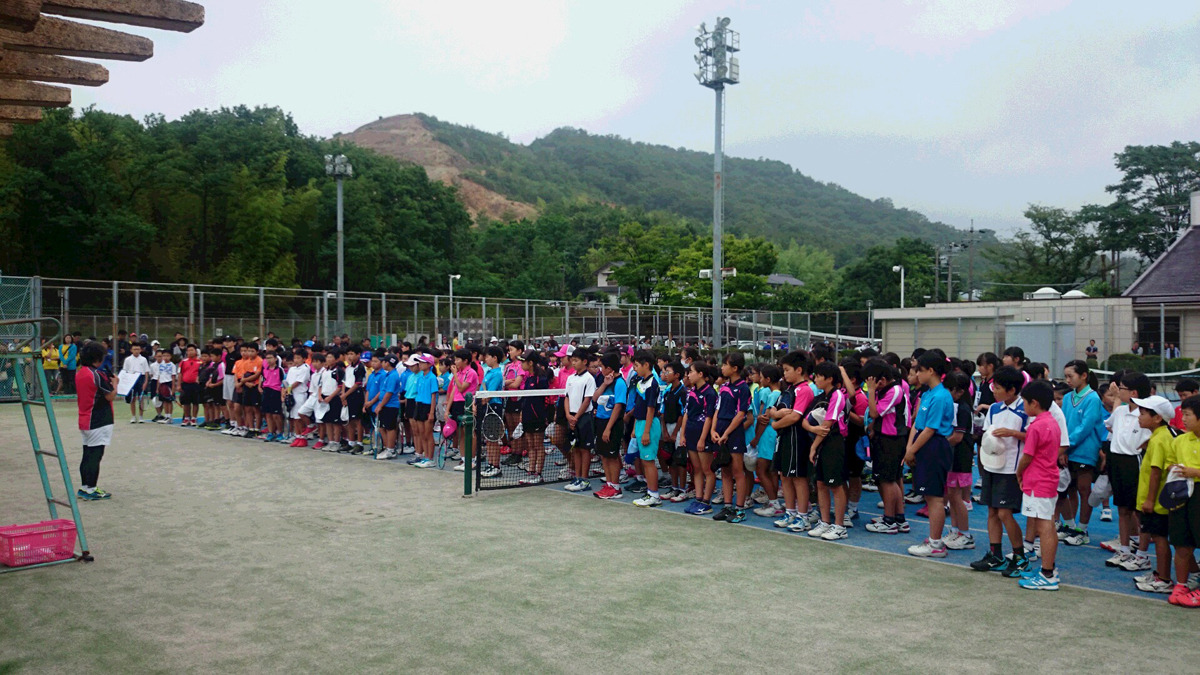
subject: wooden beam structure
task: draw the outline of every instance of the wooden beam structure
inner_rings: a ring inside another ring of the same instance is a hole
[[[5,51],[0,56],[0,80],[27,80],[83,86],[99,86],[109,81],[108,69],[96,63],[65,58],[60,56],[13,51]]]
[[[42,13],[81,19],[133,25],[178,32],[190,32],[204,24],[204,8],[198,4],[181,0],[43,0]]]
[[[124,24],[178,32],[190,32],[203,25],[206,13],[202,5],[184,0],[0,0],[0,136],[12,135],[12,123],[34,123],[42,118],[41,108],[67,106],[71,101],[70,89],[45,83],[98,87],[109,81],[109,71],[101,65],[76,59],[143,61],[154,56],[153,42],[147,38],[75,20]]]

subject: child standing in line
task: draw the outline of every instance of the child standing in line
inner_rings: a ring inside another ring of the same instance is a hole
[[[75,390],[77,395],[78,423],[82,438],[83,453],[80,465],[80,488],[76,494],[77,498],[91,501],[110,498],[111,494],[97,487],[100,465],[106,446],[111,443],[114,426],[114,416],[112,403],[115,398],[115,385],[112,381],[109,373],[99,369],[106,356],[106,349],[100,342],[92,341],[84,344],[78,356],[79,367],[75,373]]]
[[[684,512],[693,515],[706,515],[712,512],[711,501],[716,481],[712,465],[716,448],[710,440],[711,428],[715,417],[717,394],[712,386],[716,370],[706,363],[695,359],[688,370],[688,383],[690,387],[686,397],[685,414],[682,422],[684,442],[693,470],[694,499]]]
[[[867,524],[865,528],[870,532],[894,535],[911,531],[904,512],[903,475],[903,459],[905,455],[909,408],[907,382],[897,369],[883,359],[870,359],[862,371],[867,388],[872,467],[883,503],[884,515]]]
[[[595,378],[586,370],[590,353],[586,350],[576,349],[571,354],[568,359],[570,373],[565,382],[566,395],[564,399],[566,405],[567,431],[567,440],[571,448],[569,458],[575,478],[565,489],[575,492],[591,490],[589,477],[592,449],[594,445],[594,416],[591,409],[592,400],[596,390]]]
[[[307,425],[304,410],[311,409],[309,405],[309,384],[312,377],[312,371],[306,360],[310,354],[304,347],[298,347],[293,352],[293,360],[287,376],[287,390],[292,399],[292,404],[288,412],[292,426],[292,433],[294,437],[290,447],[307,447],[307,440],[304,436]]]
[[[1053,402],[1053,390],[1049,383],[1034,380],[1021,390],[1025,413],[1032,419],[1027,429],[1024,446],[1016,474],[1017,480],[1023,492],[1022,513],[1027,519],[1027,530],[1040,536],[1042,565],[1040,570],[1034,569],[1022,574],[1018,583],[1022,589],[1056,591],[1059,587],[1059,579],[1055,565],[1057,544],[1055,525],[1059,478],[1058,462],[1061,433],[1049,410]]]
[[[219,401],[221,383],[217,375],[217,364],[214,359],[212,347],[206,347],[200,353],[200,359],[201,365],[198,376],[198,381],[200,385],[200,400],[203,405],[205,422],[202,428],[209,430],[219,428],[219,411],[223,401]]]
[[[284,373],[274,347],[268,346],[266,350],[266,356],[262,373],[262,413],[266,417],[267,429],[267,434],[264,438],[264,442],[274,442],[282,439],[284,434],[283,421],[283,404],[282,393]]]
[[[169,351],[160,348],[155,354],[155,361],[152,367],[151,380],[153,384],[151,391],[158,398],[162,411],[153,418],[152,422],[170,424],[172,419],[174,394],[176,390],[177,368],[171,360]]]
[[[1194,553],[1196,547],[1200,540],[1200,491],[1194,485],[1192,494],[1183,506],[1171,511],[1168,517],[1169,543],[1175,547],[1174,563],[1177,581],[1168,600],[1171,604],[1192,608],[1200,607],[1200,575]],[[1200,476],[1200,398],[1194,395],[1182,400],[1178,416],[1186,432],[1175,438],[1172,445],[1170,469],[1178,469],[1183,476],[1195,482]]]
[[[846,392],[841,386],[841,371],[832,362],[826,361],[814,367],[814,381],[823,394],[818,398],[826,398],[825,417],[816,425],[806,418],[803,423],[804,428],[814,435],[809,454],[809,462],[815,469],[814,477],[818,490],[818,502],[821,514],[821,522],[807,532],[808,536],[830,541],[848,538],[848,533],[843,521],[847,504],[845,445],[847,397]]]
[[[597,428],[601,430],[596,441],[597,453],[601,459],[606,485],[592,494],[599,499],[619,499],[624,495],[620,486],[621,454],[624,431],[623,417],[627,399],[627,385],[619,370],[621,366],[621,357],[610,351],[601,357],[601,372],[604,378],[597,388],[593,397],[596,408]]]
[[[913,489],[918,497],[923,497],[929,514],[930,534],[926,541],[908,548],[909,554],[920,557],[946,558],[947,550],[942,538],[945,521],[944,503],[945,489],[953,455],[948,439],[954,430],[955,408],[951,393],[941,384],[948,368],[945,358],[936,353],[926,352],[917,360],[917,375],[921,384],[928,388],[921,396],[911,435],[906,451],[905,462],[913,468]]]
[[[676,503],[684,501],[688,484],[688,450],[684,442],[681,422],[683,417],[687,388],[682,382],[685,372],[681,364],[677,361],[667,363],[662,370],[662,389],[660,415],[663,431],[659,454],[660,463],[665,471],[670,475],[672,487],[663,493],[663,499]]]
[[[366,367],[360,360],[361,348],[351,344],[346,350],[346,359],[344,367],[342,402],[346,413],[346,434],[347,440],[343,451],[352,454],[361,454],[363,430],[361,419],[365,402],[364,384],[366,377]]]
[[[121,372],[135,374],[137,378],[132,387],[126,395],[125,400],[130,405],[131,415],[130,423],[144,423],[144,400],[142,396],[143,388],[147,385],[151,375],[150,366],[146,358],[142,356],[140,344],[134,343],[130,346],[130,355],[125,357],[121,367]]]
[[[377,452],[375,460],[388,460],[398,457],[397,451],[400,403],[399,398],[400,387],[398,374],[396,370],[399,360],[395,354],[388,354],[380,359],[384,375],[380,385],[379,401],[375,404],[374,412],[380,427],[382,450]]]
[[[774,458],[777,447],[778,434],[771,424],[771,420],[767,413],[776,407],[781,396],[780,385],[782,374],[780,367],[772,364],[765,364],[760,369],[760,387],[753,400],[753,424],[747,431],[748,445],[756,450],[757,456],[755,471],[759,482],[766,494],[767,502],[752,512],[759,517],[776,518],[785,514],[778,493],[778,478],[773,469]]]
[[[655,462],[661,437],[661,427],[657,418],[657,409],[659,397],[659,387],[653,371],[654,358],[652,352],[640,349],[634,356],[634,366],[640,380],[634,388],[635,398],[633,409],[634,429],[633,438],[642,470],[645,475],[646,487],[646,496],[634,501],[635,505],[641,507],[653,507],[660,506],[662,502],[658,487],[658,471]]]
[[[342,375],[340,371],[338,350],[332,346],[325,355],[325,362],[320,374],[319,384],[316,393],[318,397],[318,405],[315,411],[319,429],[318,433],[321,439],[314,447],[329,452],[337,452],[340,446],[341,428],[341,402],[340,395]]]
[[[178,365],[179,371],[179,395],[183,416],[181,427],[196,426],[196,418],[198,414],[202,387],[199,376],[202,361],[198,357],[197,346],[193,344],[188,344],[185,349],[185,356]]]
[[[544,468],[545,453],[544,434],[550,413],[544,397],[535,395],[521,396],[521,426],[524,434],[517,440],[523,444],[527,459],[526,475],[517,482],[521,485],[537,485],[543,483],[542,472]],[[521,362],[526,374],[522,387],[525,391],[549,389],[551,374],[542,355],[533,350],[521,356]]]
[[[778,435],[774,466],[775,472],[780,476],[784,498],[785,517],[774,522],[775,526],[797,533],[806,531],[819,520],[819,514],[810,514],[810,492],[808,455],[809,447],[808,437],[800,424],[816,399],[807,379],[812,366],[808,353],[801,349],[786,354],[781,360],[782,377],[788,388],[782,391],[777,407],[769,416],[773,418],[772,425]]]
[[[1174,406],[1164,397],[1155,395],[1147,398],[1134,398],[1133,403],[1139,407],[1139,422],[1142,428],[1150,430],[1151,434],[1140,469],[1137,498],[1142,533],[1139,542],[1139,549],[1144,552],[1152,539],[1156,555],[1156,568],[1150,575],[1134,579],[1137,589],[1144,592],[1159,593],[1171,593],[1173,589],[1171,578],[1171,555],[1168,540],[1169,534],[1167,512],[1161,505],[1158,498],[1165,480],[1167,467],[1171,464],[1171,445],[1178,430],[1167,425],[1174,415]]]
[[[1028,417],[1018,392],[1022,388],[1023,379],[1020,372],[1011,365],[995,370],[991,382],[994,401],[989,407],[984,420],[983,436],[994,438],[980,447],[981,503],[988,508],[989,551],[982,559],[971,563],[971,568],[980,571],[999,571],[1004,577],[1015,578],[1027,570],[1029,565],[1022,539],[1022,531],[1013,514],[1023,501],[1021,488],[1016,478],[1016,473],[1026,436]],[[1002,537],[1006,532],[1013,551],[1007,558],[1002,555]]]
[[[710,434],[711,440],[718,446],[726,445],[731,457],[730,465],[723,472],[722,489],[725,507],[713,516],[714,520],[738,523],[745,521],[745,504],[749,489],[744,466],[745,438],[742,424],[750,409],[750,396],[748,384],[742,376],[745,365],[744,356],[739,352],[726,354],[720,370],[727,381],[719,389],[715,424]]]
[[[965,506],[971,498],[974,456],[973,416],[970,403],[972,397],[969,391],[969,378],[961,372],[953,372],[947,376],[944,384],[950,391],[956,407],[956,419],[953,433],[948,440],[953,450],[953,457],[947,480],[946,498],[949,504],[951,522],[950,533],[945,539],[946,548],[953,550],[973,549],[975,545],[973,537],[969,531],[969,515]]]
[[[369,363],[370,371],[367,377],[365,387],[365,395],[362,416],[363,434],[369,441],[370,445],[365,447],[361,446],[358,454],[367,455],[369,451],[377,454],[381,449],[376,447],[374,441],[374,432],[378,423],[377,417],[374,413],[374,409],[379,402],[382,383],[387,374],[382,370],[381,351],[376,351],[371,354]]]

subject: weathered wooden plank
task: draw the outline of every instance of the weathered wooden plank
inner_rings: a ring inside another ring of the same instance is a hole
[[[41,120],[43,116],[43,108],[27,106],[0,106],[0,123],[29,124],[35,123]]]
[[[0,123],[0,137],[10,137],[13,133],[13,128],[11,124]]]
[[[180,32],[191,32],[204,23],[205,13],[202,5],[182,0],[45,0],[42,12],[75,18],[127,24]]]
[[[43,16],[34,29],[28,33],[0,30],[0,44],[7,50],[80,57],[132,61],[143,61],[153,56],[153,43],[149,39],[112,30],[51,17]]]
[[[69,88],[22,81],[0,81],[0,106],[12,105],[16,106],[61,107],[71,104],[71,92]]]
[[[0,0],[0,28],[25,32],[33,30],[40,18],[42,7],[42,0]]]
[[[100,86],[109,81],[109,72],[105,67],[99,64],[51,55],[12,51],[8,51],[0,55],[0,79],[41,81],[83,86]]]

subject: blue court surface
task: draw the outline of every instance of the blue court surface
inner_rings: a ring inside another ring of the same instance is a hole
[[[678,503],[664,502],[662,506],[649,509],[696,520],[700,527],[747,527],[760,529],[799,540],[796,546],[822,546],[835,545],[855,547],[901,556],[909,560],[944,564],[963,568],[971,574],[989,578],[990,583],[1011,585],[1014,591],[1018,591],[1016,579],[1005,578],[994,572],[979,572],[969,568],[969,563],[982,557],[987,550],[988,538],[986,526],[987,509],[977,503],[969,513],[970,530],[975,539],[976,549],[949,551],[946,559],[915,558],[907,553],[907,548],[924,540],[928,535],[928,520],[915,514],[922,505],[906,504],[906,516],[912,529],[908,534],[890,535],[867,532],[864,527],[873,517],[882,515],[882,509],[875,508],[879,501],[878,493],[864,491],[860,504],[860,517],[854,524],[847,539],[829,542],[773,527],[774,518],[763,518],[748,511],[744,523],[734,524],[712,520],[711,516],[695,516],[683,513],[691,500]],[[1112,554],[1099,547],[1100,542],[1118,537],[1115,508],[1113,522],[1100,522],[1100,509],[1095,509],[1089,527],[1090,544],[1073,547],[1060,542],[1057,551],[1057,565],[1062,585],[1114,593],[1165,602],[1168,595],[1139,592],[1131,579],[1139,574],[1105,566],[1105,562]],[[600,479],[592,479],[593,491],[575,493],[564,490],[566,483],[557,483],[543,486],[548,489],[598,502],[603,501],[592,497],[594,490],[604,485]],[[643,495],[626,492],[620,500],[612,500],[636,509],[632,502]],[[1004,555],[1012,552],[1006,534],[1003,539]],[[1017,521],[1025,532],[1025,518],[1016,514]],[[1154,550],[1152,546],[1149,552],[1153,563]],[[714,513],[722,508],[714,504]],[[949,520],[948,515],[946,523],[948,534]]]

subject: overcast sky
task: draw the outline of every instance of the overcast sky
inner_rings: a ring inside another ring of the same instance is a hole
[[[695,25],[728,15],[742,39],[741,84],[729,89],[726,148],[731,155],[780,159],[821,181],[833,182],[870,198],[886,197],[944,222],[1010,231],[1022,223],[1021,211],[1030,202],[1071,208],[1108,200],[1103,188],[1117,179],[1111,157],[1125,146],[1196,139],[1200,111],[1200,4],[1193,2],[1066,1],[970,2],[966,0],[805,2],[563,1],[205,0],[207,25],[185,36],[131,28],[156,40],[156,57],[143,64],[109,63],[113,80],[95,91],[76,87],[75,103],[138,116],[160,111],[172,119],[193,109],[248,104],[276,105],[293,114],[304,133],[326,136],[353,129],[379,117],[420,111],[527,142],[558,127],[571,126],[646,142],[712,151],[713,95],[692,78]]]

